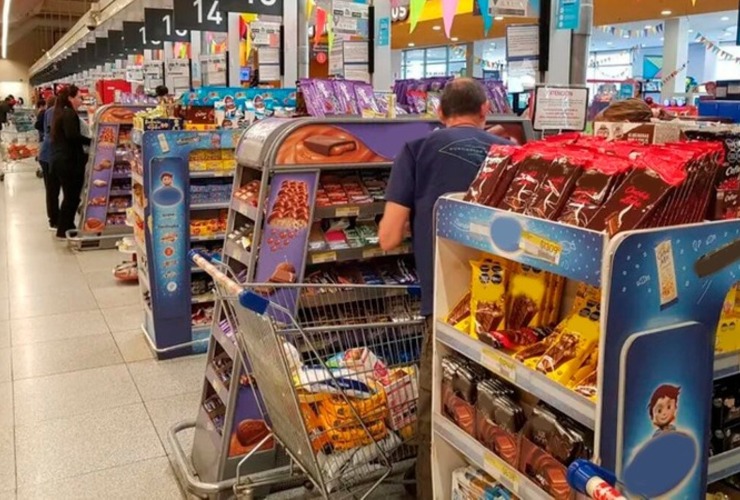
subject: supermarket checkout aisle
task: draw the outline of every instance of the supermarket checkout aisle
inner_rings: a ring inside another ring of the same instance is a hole
[[[43,183],[34,174],[36,165],[30,160],[9,174],[0,186],[0,500],[66,498],[138,498],[177,499],[184,498],[167,459],[166,431],[174,422],[192,417],[198,407],[204,360],[202,356],[162,362],[154,361],[139,328],[141,313],[137,286],[117,285],[111,274],[112,266],[124,259],[116,251],[94,251],[75,254],[55,240],[45,225]]]

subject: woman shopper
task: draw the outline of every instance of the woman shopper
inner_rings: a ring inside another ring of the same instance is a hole
[[[54,107],[56,100],[56,96],[51,95],[47,101],[47,108],[43,114],[42,123],[43,137],[40,148],[39,155],[39,162],[41,166],[45,190],[46,209],[47,213],[49,230],[56,231],[59,215],[59,198],[61,187],[57,178],[51,171],[51,158],[52,154],[51,139],[51,130],[54,114]]]
[[[56,238],[61,239],[66,239],[66,231],[75,228],[75,215],[80,202],[80,197],[84,182],[85,167],[87,156],[84,152],[83,147],[90,144],[90,139],[85,137],[81,133],[80,120],[76,111],[81,103],[81,99],[78,88],[73,84],[59,93],[55,104],[51,132],[51,170],[61,186],[63,197],[57,221],[57,227]]]

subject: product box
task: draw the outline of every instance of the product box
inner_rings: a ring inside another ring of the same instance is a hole
[[[683,131],[693,126],[693,122],[675,121],[670,122],[635,123],[631,122],[595,122],[593,127],[594,135],[610,140],[629,140],[639,142],[645,144],[661,144],[669,142],[675,142],[687,139],[686,138]]]

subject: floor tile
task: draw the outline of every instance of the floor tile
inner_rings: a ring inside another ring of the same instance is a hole
[[[112,409],[141,402],[137,389],[125,365],[121,364],[105,367],[78,371],[36,378],[15,381],[15,413],[16,421],[27,425],[51,419],[64,418],[85,413]]]
[[[10,314],[9,299],[5,298],[1,298],[3,299],[0,299],[0,321],[7,321],[9,318]]]
[[[86,251],[77,253],[76,258],[80,267],[83,272],[88,273],[96,271],[106,271],[110,273],[114,266],[127,259],[125,255],[121,254],[118,250],[97,250],[95,251]]]
[[[127,306],[132,306],[136,305],[141,308],[142,299],[140,289],[138,283],[129,283],[125,284],[118,284],[114,286],[109,286],[97,288],[93,288],[92,292],[97,302],[98,306],[102,309],[106,309]]]
[[[105,334],[109,331],[104,318],[100,311],[85,311],[60,314],[15,320],[11,321],[12,342],[14,346],[39,342]]]
[[[84,278],[87,285],[92,289],[115,286],[118,282],[112,274],[112,265],[110,269],[93,271],[84,273]]]
[[[72,477],[163,455],[164,451],[158,441],[156,433],[143,405],[138,404],[111,411],[94,412],[72,417],[47,421],[28,426],[22,425],[16,428],[17,450],[17,478],[19,487]]]
[[[102,312],[109,329],[113,332],[133,330],[140,327],[143,321],[143,309],[141,304],[105,309]]]
[[[26,344],[13,347],[13,374],[14,380],[62,373],[111,365],[124,362],[114,341],[110,334],[98,335],[32,344]]]
[[[201,355],[165,361],[148,360],[129,364],[129,370],[145,402],[188,393],[202,386],[205,366],[205,355]]]
[[[0,321],[0,348],[5,348],[10,347],[10,325],[9,321]]]
[[[72,478],[45,483],[37,486],[18,489],[18,500],[47,500],[51,498],[83,500],[98,500],[103,498],[111,500],[179,500],[183,498],[176,479],[167,459],[160,457],[90,473]]]
[[[13,489],[8,491],[0,491],[0,500],[16,500],[16,493]]]
[[[113,332],[112,335],[119,349],[124,360],[128,363],[150,359],[154,359],[154,354],[151,349],[148,342],[145,337],[145,334],[140,328],[135,330],[117,332]]]
[[[145,404],[147,410],[154,424],[156,430],[168,454],[171,453],[167,435],[171,427],[178,422],[185,420],[194,419],[197,415],[201,398],[201,391],[197,391],[147,402]],[[178,434],[178,438],[184,451],[189,454],[192,447],[194,429],[189,429]]]
[[[14,429],[11,427],[4,427],[0,429],[0,484],[7,489],[15,489],[16,485],[16,467],[14,437]]]
[[[12,352],[10,348],[6,348],[4,349],[0,349],[0,383],[4,382],[8,382],[12,380],[12,365],[11,361],[12,357]]]
[[[13,412],[14,405],[13,392],[13,384],[10,382],[0,383],[0,429],[5,428],[12,428],[14,423]]]
[[[52,273],[48,273],[37,271],[30,271],[25,275],[16,279],[11,276],[8,286],[8,295],[13,296],[22,296],[39,294],[39,290],[47,290],[68,291],[73,292],[87,285],[86,277],[79,271]]]
[[[96,300],[89,288],[85,287],[80,287],[73,293],[62,291],[48,294],[27,296],[12,297],[10,300],[11,308],[11,318],[15,319],[82,311],[89,311],[98,309]]]

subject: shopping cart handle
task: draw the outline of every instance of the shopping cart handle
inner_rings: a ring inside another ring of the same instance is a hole
[[[240,305],[258,314],[264,315],[270,302],[269,300],[252,291],[244,290],[238,295]]]
[[[607,488],[613,487],[616,482],[616,476],[612,473],[587,460],[581,459],[576,459],[569,467],[567,473],[567,479],[570,486],[580,493],[590,495],[592,491],[587,491],[594,487],[593,480],[608,484]],[[604,496],[599,498],[609,498],[620,499],[625,498],[618,492],[614,490],[613,496]]]
[[[195,256],[199,256],[203,258],[209,262],[212,262],[212,258],[208,255],[200,250],[196,249],[191,249],[188,253],[188,257],[193,261]]]

